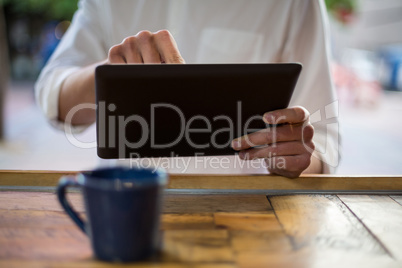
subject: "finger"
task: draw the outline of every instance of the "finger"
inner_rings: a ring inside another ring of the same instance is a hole
[[[162,63],[161,57],[157,49],[153,44],[152,46],[148,46],[142,47],[141,51],[141,55],[144,63],[153,64],[158,64]]]
[[[122,55],[122,47],[119,45],[114,45],[116,46],[111,47],[108,54],[108,62],[112,64],[122,64],[127,63]]]
[[[154,34],[148,31],[142,31],[136,35],[138,46],[139,51],[141,55],[143,62],[143,63],[147,63],[154,64],[161,63],[161,57],[157,47],[155,43],[155,38]]]
[[[131,36],[124,39],[121,45],[122,47],[122,52],[121,52],[126,60],[126,63],[132,63],[130,64],[137,63],[143,63],[143,60],[140,53],[138,46],[137,37],[135,36]]]
[[[177,47],[177,45],[173,37],[168,30],[162,30],[155,33],[154,36],[155,41],[155,45],[161,56],[161,58],[164,62],[172,64],[172,63],[181,64],[186,63],[180,54],[180,53]]]
[[[252,160],[260,158],[274,157],[279,156],[287,156],[303,154],[310,153],[311,155],[315,147],[312,141],[307,144],[300,141],[294,141],[290,142],[281,142],[271,145],[259,148],[253,148],[241,151],[240,150],[239,156],[241,159],[248,160]]]
[[[304,170],[308,168],[311,162],[311,155],[307,154],[301,154],[303,155],[287,156],[282,156],[270,158],[266,159],[265,162],[270,173],[276,174],[291,178],[295,178],[299,176]]]
[[[314,134],[314,128],[310,123],[303,125],[291,125],[287,124],[268,128],[252,133],[236,139],[232,141],[232,148],[236,150],[242,150],[257,146],[268,145],[279,142],[294,141],[302,141],[306,143],[310,142],[313,138]]]
[[[310,114],[309,113],[305,108],[300,106],[295,106],[297,107],[293,107],[279,110],[272,111],[264,114],[263,117],[264,122],[271,124],[278,125],[276,124],[291,123],[289,124],[301,123],[309,119]]]

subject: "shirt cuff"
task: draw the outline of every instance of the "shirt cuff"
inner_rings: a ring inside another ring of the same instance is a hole
[[[340,150],[339,141],[333,137],[329,135],[324,135],[321,133],[316,133],[314,137],[315,150],[312,155],[318,159],[322,162],[322,174],[334,174],[339,164],[340,158]]]

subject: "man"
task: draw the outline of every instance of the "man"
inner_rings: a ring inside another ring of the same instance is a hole
[[[56,51],[43,71],[36,85],[36,92],[38,101],[48,118],[58,125],[63,124],[69,111],[78,104],[95,102],[94,80],[94,69],[100,64],[161,63],[219,63],[252,62],[301,62],[304,68],[290,105],[287,109],[269,112],[264,115],[264,122],[279,124],[274,135],[268,135],[272,132],[262,130],[234,140],[232,144],[233,148],[239,151],[240,158],[248,160],[259,158],[271,163],[280,158],[284,164],[280,165],[269,165],[265,167],[270,172],[289,177],[296,177],[303,173],[327,173],[333,171],[331,159],[337,158],[338,152],[337,130],[327,128],[323,120],[316,122],[313,127],[310,121],[310,113],[319,113],[324,110],[327,114],[336,115],[335,96],[330,79],[327,41],[325,8],[322,0],[255,0],[251,1],[237,0],[207,1],[187,0],[171,0],[101,1],[89,0],[80,2],[78,10],[69,29]],[[95,119],[95,112],[91,109],[82,109],[76,113],[69,124],[76,126],[92,124]],[[250,144],[255,145],[267,145],[259,148],[251,148]]]

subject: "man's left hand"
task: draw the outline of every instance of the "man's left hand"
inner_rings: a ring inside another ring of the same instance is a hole
[[[264,122],[273,126],[244,136],[233,140],[231,145],[234,149],[239,151],[239,158],[246,160],[251,160],[260,158],[264,158],[269,172],[291,178],[297,177],[310,166],[312,153],[315,148],[313,141],[314,129],[309,120],[310,116],[309,112],[304,107],[295,107],[269,112],[263,115]]]

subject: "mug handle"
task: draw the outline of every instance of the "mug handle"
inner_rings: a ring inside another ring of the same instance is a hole
[[[57,189],[57,196],[60,203],[66,212],[70,217],[85,234],[86,234],[85,228],[85,224],[84,222],[78,214],[71,206],[68,202],[66,198],[66,189],[69,187],[81,187],[81,186],[75,179],[75,177],[71,176],[63,176],[59,181],[59,183]]]

